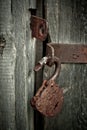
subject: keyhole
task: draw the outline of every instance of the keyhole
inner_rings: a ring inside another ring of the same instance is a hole
[[[41,24],[39,28],[39,31],[40,35],[44,35],[45,31],[43,24]]]
[[[59,102],[57,102],[54,107],[55,110],[56,108],[57,107]]]

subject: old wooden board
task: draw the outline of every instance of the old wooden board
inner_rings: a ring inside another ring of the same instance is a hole
[[[86,79],[87,73],[87,65],[81,64],[64,64],[63,66],[62,64],[61,72],[59,77],[57,80],[57,82],[62,89],[63,87],[64,95],[64,103],[63,108],[60,114],[57,116],[53,118],[44,118],[44,130],[80,130],[84,129],[83,130],[87,129],[87,124],[86,126],[87,120],[87,86],[87,77]],[[87,17],[86,19],[87,12],[86,8],[87,4],[86,0],[81,0],[83,1],[77,0],[74,1],[70,0],[57,0],[59,1],[53,0],[47,0],[45,3],[45,8],[47,12],[46,17],[48,21],[49,25],[49,31],[52,43],[67,43],[69,44],[74,43],[78,44],[78,43],[82,44],[83,43],[87,43]],[[50,68],[45,67],[44,72],[44,78],[46,79],[51,73],[52,72],[48,69]]]
[[[2,0],[0,2],[0,37],[4,37],[4,38],[6,41],[6,47],[5,47],[3,52],[2,55],[0,53],[0,129],[2,130],[6,130],[10,129],[15,130],[15,80],[14,82],[15,74],[14,75],[15,67],[16,51],[14,44],[13,37],[11,32],[12,28],[10,25],[11,25],[11,2],[10,0],[6,0],[2,1]]]
[[[0,0],[0,36],[2,36],[3,35],[6,41],[6,45],[5,47],[2,56],[0,53],[0,130],[34,130],[34,114],[33,110],[30,105],[30,98],[33,96],[34,92],[34,73],[33,69],[35,65],[35,39],[32,39],[31,35],[30,24],[29,26],[30,21],[30,17],[29,6],[28,0],[10,1],[12,0]]]

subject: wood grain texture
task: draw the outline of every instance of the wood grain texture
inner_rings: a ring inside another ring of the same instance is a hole
[[[12,12],[14,25],[15,41],[15,42],[17,53],[15,72],[15,96],[16,118],[16,124],[17,130],[21,129],[22,130],[27,129],[25,130],[31,129],[33,130],[34,128],[33,110],[30,105],[30,99],[33,95],[34,91],[34,71],[33,71],[35,59],[35,39],[32,39],[30,29],[30,15],[28,9],[29,9],[28,4],[29,6],[28,1],[22,0],[18,0],[20,1],[13,1],[12,3],[12,7],[13,11]]]
[[[29,5],[29,1],[27,0],[18,0],[20,1],[15,0],[9,1],[11,0],[3,0],[5,1],[0,0],[0,35],[4,34],[3,35],[6,40],[6,46],[3,52],[3,53],[2,57],[0,54],[0,130],[34,130],[34,121],[33,110],[30,105],[30,99],[33,95],[34,91],[34,73],[33,69],[35,65],[35,39],[32,39],[31,35],[30,24],[30,18]]]
[[[15,73],[14,75],[15,67],[16,51],[16,49],[14,43],[14,37],[12,32],[11,19],[12,21],[11,12],[11,2],[10,0],[6,0],[2,1],[2,0],[0,2],[0,36],[2,36],[4,37],[6,41],[6,45],[4,51],[3,50],[3,55],[0,55],[0,130],[15,130],[15,79],[14,81],[15,77]]]
[[[87,86],[87,78],[86,80],[87,72],[87,65],[77,64],[79,65],[73,65],[75,64],[70,65],[64,64],[62,67],[60,75],[56,82],[64,89],[64,103],[63,108],[59,116],[52,118],[44,118],[44,125],[42,117],[39,113],[35,113],[35,119],[34,116],[34,112],[30,105],[30,100],[34,93],[35,88],[35,92],[40,86],[42,81],[42,72],[35,75],[36,81],[34,77],[34,73],[33,69],[38,60],[42,58],[43,52],[43,44],[38,40],[36,44],[36,39],[31,37],[31,32],[29,22],[30,24],[30,12],[28,11],[29,7],[29,0],[0,0],[0,37],[2,34],[6,41],[6,45],[3,52],[3,55],[0,55],[0,130],[37,130],[41,129],[48,130],[86,130],[87,128]],[[45,3],[46,11],[45,15],[49,24],[49,31],[51,38],[52,42],[73,44],[76,43],[87,44],[87,4],[86,0],[46,0]],[[37,7],[37,15],[42,17],[43,6],[42,3],[43,1],[38,0]],[[44,79],[50,76],[52,71],[51,71],[46,67],[44,71]]]
[[[63,108],[60,114],[58,114],[60,115],[50,119],[46,118],[44,119],[45,121],[44,126],[44,130],[75,130],[83,128],[82,123],[82,121],[80,124],[80,122],[82,118],[84,123],[85,122],[87,121],[85,115],[86,117],[86,110],[87,106],[86,99],[87,101],[86,95],[87,97],[86,90],[87,82],[86,78],[87,74],[87,66],[85,65],[79,65],[81,64],[76,65],[72,64],[72,65],[63,64],[62,67],[60,75],[58,79],[57,78],[57,83],[58,83],[60,87],[64,89],[64,103]],[[83,8],[81,4],[82,2],[78,0],[57,0],[59,1],[51,0],[47,0],[45,4],[45,5],[47,8],[47,18],[49,25],[49,30],[52,42],[55,43],[55,42],[72,44],[77,43],[85,44],[86,42],[86,34],[84,29],[86,29],[86,26],[84,22],[82,22],[82,18],[85,19],[82,17],[86,17],[86,11],[84,12],[84,16],[80,14],[82,14],[81,6]],[[46,67],[44,71],[44,78],[50,77],[48,76],[51,75],[51,71]],[[84,4],[84,7],[86,1],[82,0]],[[84,125],[84,128],[86,128],[87,126]],[[87,8],[83,9],[86,10],[86,9]]]

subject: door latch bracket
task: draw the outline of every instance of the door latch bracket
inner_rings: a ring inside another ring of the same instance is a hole
[[[44,41],[46,39],[48,32],[48,28],[47,21],[46,20],[36,16],[32,15],[31,18],[30,29],[31,27],[32,33],[32,37],[34,37],[42,41]]]

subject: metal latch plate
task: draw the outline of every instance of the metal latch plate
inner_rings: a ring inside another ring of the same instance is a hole
[[[54,48],[54,56],[59,57],[62,64],[63,63],[87,63],[87,45],[77,44],[59,44],[55,43],[57,44],[53,43],[50,43],[50,45]],[[49,45],[49,44],[47,44],[46,51],[46,55],[48,55],[52,56],[52,50],[50,46]]]

